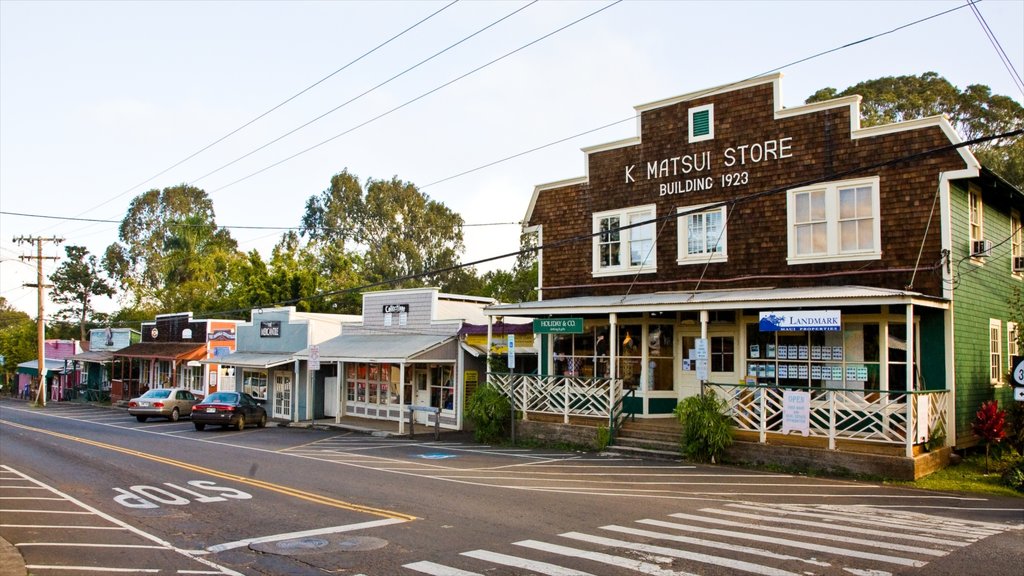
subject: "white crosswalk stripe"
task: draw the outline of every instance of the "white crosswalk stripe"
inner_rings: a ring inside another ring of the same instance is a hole
[[[715,508],[702,508],[699,514],[670,513],[667,520],[643,518],[634,521],[643,527],[603,525],[600,530],[621,535],[622,539],[574,531],[559,534],[556,538],[577,541],[578,547],[532,539],[513,542],[514,549],[503,551],[477,549],[460,554],[475,561],[474,565],[457,567],[430,562],[407,563],[404,568],[432,576],[468,576],[501,571],[501,567],[550,576],[579,576],[617,572],[669,576],[692,576],[714,566],[716,570],[770,576],[795,576],[807,574],[852,574],[856,576],[890,576],[892,567],[901,570],[922,568],[951,552],[995,534],[1024,527],[955,519],[895,509],[861,506],[731,503]],[[532,558],[530,551],[546,556],[542,559]]]

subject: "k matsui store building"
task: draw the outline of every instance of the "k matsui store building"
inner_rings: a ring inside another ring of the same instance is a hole
[[[614,437],[626,414],[641,419],[669,418],[678,402],[709,387],[727,401],[740,445],[797,444],[812,458],[861,453],[886,456],[893,475],[919,475],[941,465],[950,447],[973,443],[970,422],[981,401],[1013,402],[1007,379],[1018,328],[1007,304],[1024,279],[1021,221],[1024,194],[978,163],[944,116],[862,128],[859,95],[790,108],[781,106],[781,73],[637,106],[637,137],[585,148],[585,173],[582,177],[536,186],[523,226],[538,237],[539,301],[488,306],[487,315],[542,318],[539,375],[489,374],[489,381],[512,392],[527,421],[569,427],[585,424],[610,426]]]

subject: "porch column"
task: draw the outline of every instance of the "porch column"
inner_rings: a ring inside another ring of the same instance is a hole
[[[617,313],[609,313],[609,360],[610,364],[609,375],[611,379],[618,379],[617,353],[618,344],[617,319]]]
[[[490,370],[492,334],[493,330],[492,316],[487,316],[487,334],[485,364],[485,374]]]
[[[404,430],[406,403],[404,393],[406,377],[406,365],[403,361],[399,366],[400,371],[399,394],[399,406],[400,414],[398,424],[398,434],[403,436]],[[488,317],[488,331],[490,331],[490,317]]]
[[[913,458],[913,446],[918,423],[913,420],[914,408],[913,404],[917,404],[917,397],[911,393],[917,388],[914,377],[915,347],[915,333],[913,320],[914,308],[913,304],[908,303],[906,307],[906,353],[907,357],[906,370],[907,394],[906,402],[907,422],[906,457]],[[927,421],[928,415],[917,413],[917,419],[923,418]]]
[[[343,413],[343,395],[345,390],[345,386],[343,383],[344,371],[344,363],[340,360],[336,362],[336,378],[338,389],[336,397],[335,415],[335,422],[339,424]]]
[[[294,393],[293,398],[297,399],[298,395],[299,379],[300,369],[299,360],[295,359],[293,362],[293,381]],[[293,401],[290,409],[292,422],[296,423],[299,421],[298,414],[298,409],[297,402]],[[268,390],[270,383],[270,370],[267,371],[268,383]],[[273,413],[273,404],[271,406],[271,413]],[[268,399],[273,402],[273,398]]]

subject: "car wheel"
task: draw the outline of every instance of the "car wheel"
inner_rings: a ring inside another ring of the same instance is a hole
[[[137,415],[136,418],[138,422],[142,423],[147,421],[148,417],[146,416],[141,415]]]
[[[244,430],[245,426],[245,418],[243,415],[239,415],[238,420],[235,427],[239,431],[240,431]]]
[[[203,431],[205,428],[205,424],[203,423],[195,422],[194,425],[196,431]]]
[[[266,413],[262,414],[257,424],[259,428],[265,428],[267,423],[267,418]]]
[[[179,410],[176,406],[172,411],[172,412],[169,418],[171,422],[176,422],[178,421],[180,416]]]

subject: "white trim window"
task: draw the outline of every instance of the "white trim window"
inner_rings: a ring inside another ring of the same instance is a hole
[[[676,211],[681,214],[677,220],[678,224],[678,261],[679,265],[713,262],[723,262],[727,260],[727,228],[726,223],[727,213],[725,205],[708,210],[701,211],[702,206],[679,207]]]
[[[1018,340],[1018,327],[1017,323],[1008,321],[1006,325],[1007,339],[1008,370],[1013,370],[1013,357],[1019,355]]]
[[[879,177],[866,178],[832,182],[789,190],[787,197],[788,239],[788,264],[837,261],[881,259]]]
[[[994,385],[1002,384],[1003,367],[1002,358],[1002,324],[1000,320],[996,319],[990,319],[990,383]]]
[[[655,243],[655,205],[647,205],[620,210],[597,213],[593,214],[593,276],[609,276],[627,273],[648,272],[655,272],[657,259]],[[649,222],[633,227],[628,227],[643,222]]]
[[[972,247],[974,242],[984,239],[984,219],[982,197],[980,190],[973,186],[969,187],[968,197],[969,227],[970,240]]]

